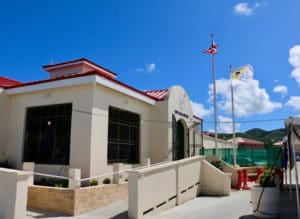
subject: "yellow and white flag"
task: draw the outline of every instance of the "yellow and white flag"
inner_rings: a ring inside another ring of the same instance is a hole
[[[236,80],[244,81],[246,80],[253,79],[253,67],[251,65],[247,64],[247,65],[242,66],[231,70],[231,79]]]

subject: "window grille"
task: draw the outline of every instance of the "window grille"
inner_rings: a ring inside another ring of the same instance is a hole
[[[70,142],[71,123],[72,109],[72,103],[67,104],[51,105],[46,106],[32,107],[27,108],[26,117],[25,139],[24,146],[23,160],[26,162],[34,162],[40,164],[62,164],[67,165],[69,164]]]
[[[139,131],[140,115],[127,111],[113,107],[109,107],[109,114],[108,137],[108,162],[112,162],[135,163],[139,163]]]

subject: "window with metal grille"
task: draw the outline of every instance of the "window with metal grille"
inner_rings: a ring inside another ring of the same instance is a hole
[[[27,108],[26,117],[26,122],[25,137],[23,159],[26,162],[34,162],[40,164],[62,164],[67,165],[69,164],[70,142],[71,123],[72,109],[72,103],[67,104],[51,105],[45,106],[33,107]]]
[[[107,157],[109,162],[137,163],[139,163],[139,130],[140,116],[137,114],[117,108],[113,107],[109,107],[109,113],[108,136],[108,153]]]

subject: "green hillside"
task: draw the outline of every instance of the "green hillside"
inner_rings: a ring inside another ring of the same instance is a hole
[[[252,139],[264,142],[266,146],[272,144],[272,142],[276,142],[282,140],[283,137],[287,135],[286,129],[279,129],[268,131],[263,130],[258,128],[253,128],[255,129],[251,129],[243,133],[236,133],[236,137],[243,137]],[[218,137],[226,140],[232,138],[232,134],[224,134],[220,133]]]

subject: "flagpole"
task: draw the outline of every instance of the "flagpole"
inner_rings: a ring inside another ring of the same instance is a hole
[[[236,147],[237,149],[236,141],[235,124],[235,119],[234,102],[234,98],[233,87],[232,78],[231,81],[231,96],[232,112],[232,122],[233,138],[233,163],[235,167],[237,163],[236,158]],[[230,64],[230,74],[232,71],[232,67]]]
[[[214,105],[214,123],[215,139],[215,151],[216,149],[215,155],[219,155],[217,140],[218,136],[217,127],[217,112],[216,95],[216,84],[215,67],[215,54],[212,54],[212,66],[213,82],[213,89]],[[214,37],[213,32],[211,36],[212,38],[212,45],[214,45]]]

